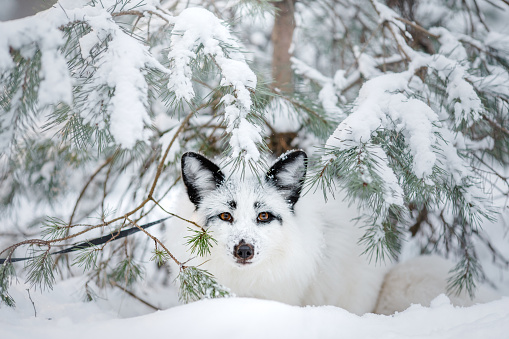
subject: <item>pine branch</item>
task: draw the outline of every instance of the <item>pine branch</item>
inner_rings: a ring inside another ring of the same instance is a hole
[[[178,277],[180,289],[179,293],[179,297],[181,301],[186,303],[206,298],[213,298],[226,297],[230,296],[230,291],[223,286],[217,283],[209,272],[190,266],[182,266]]]

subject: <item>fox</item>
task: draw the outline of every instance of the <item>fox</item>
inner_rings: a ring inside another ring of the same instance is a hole
[[[301,150],[293,150],[281,155],[266,172],[252,177],[226,173],[212,161],[197,153],[191,152],[184,153],[181,159],[181,172],[186,194],[179,200],[177,208],[182,218],[172,224],[166,236],[172,241],[172,251],[178,257],[187,258],[186,265],[198,265],[213,275],[217,282],[229,289],[235,296],[273,300],[296,306],[336,306],[358,315],[369,313],[391,314],[405,309],[415,302],[429,306],[432,299],[447,290],[447,273],[451,266],[446,260],[435,256],[422,256],[410,262],[397,264],[370,261],[359,241],[363,234],[359,219],[363,212],[362,208],[350,202],[342,191],[335,192],[334,199],[325,199],[323,194],[312,192],[302,194],[307,171],[308,156]],[[192,256],[183,240],[190,235],[189,224],[181,219],[191,220],[206,229],[216,239],[209,252],[198,258]],[[456,296],[453,302],[465,306],[479,302],[479,298],[472,300],[466,295]],[[173,274],[179,273],[179,267],[172,267]],[[429,273],[425,278],[423,272]]]

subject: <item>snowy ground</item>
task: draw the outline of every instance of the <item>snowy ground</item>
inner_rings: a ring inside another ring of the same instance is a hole
[[[76,287],[82,285],[76,278],[57,283],[53,291],[42,293],[31,291],[33,306],[23,284],[13,285],[12,292],[18,303],[17,309],[0,308],[0,339],[31,338],[43,339],[108,337],[113,338],[154,338],[158,337],[181,338],[377,338],[494,338],[507,338],[509,334],[509,297],[491,303],[464,308],[454,307],[443,294],[434,301],[429,309],[416,304],[402,313],[391,316],[369,314],[358,316],[336,307],[295,307],[271,301],[241,298],[206,300],[124,319],[118,311],[134,305],[125,294],[113,294],[109,302],[104,301],[83,303]]]

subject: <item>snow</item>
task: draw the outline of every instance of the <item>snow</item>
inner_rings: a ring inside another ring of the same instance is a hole
[[[345,119],[341,123],[325,144],[329,147],[335,147],[340,150],[369,141],[373,132],[380,128],[395,129],[404,133],[407,142],[414,157],[413,171],[417,177],[422,178],[430,175],[436,159],[433,149],[435,138],[433,124],[439,120],[436,113],[428,106],[420,100],[409,98],[400,92],[404,90],[411,78],[411,73],[403,73],[395,74],[386,74],[367,81],[361,89],[353,112]]]
[[[167,70],[148,53],[148,48],[124,32],[113,20],[107,8],[118,5],[116,1],[103,1],[101,6],[85,5],[84,1],[72,1],[64,0],[55,6],[32,17],[0,23],[0,71],[7,71],[14,67],[9,51],[10,47],[17,49],[27,58],[31,58],[36,50],[34,44],[38,47],[41,53],[40,84],[38,92],[38,104],[40,108],[61,102],[73,106],[72,87],[76,82],[69,73],[66,60],[59,49],[65,44],[64,33],[58,28],[76,21],[82,21],[91,28],[91,32],[80,38],[81,56],[93,64],[95,74],[88,83],[82,85],[84,89],[92,88],[96,89],[106,86],[115,90],[110,100],[107,94],[91,93],[80,112],[86,123],[105,128],[105,117],[98,113],[97,104],[107,103],[111,133],[116,142],[124,148],[131,149],[139,141],[148,141],[149,134],[145,127],[151,122],[147,112],[148,100],[148,85],[145,78],[145,68],[152,67],[164,72]],[[95,63],[90,60],[90,52],[96,44],[108,37],[111,38],[110,47]],[[156,1],[151,1],[136,8],[140,11],[155,10]]]
[[[444,53],[449,53],[449,57],[441,54],[429,55],[415,52],[407,46],[404,49],[412,60],[409,67],[409,71],[413,72],[422,67],[426,67],[429,75],[436,71],[439,78],[446,83],[447,103],[454,107],[455,129],[463,123],[468,127],[481,118],[481,114],[484,110],[484,107],[472,84],[474,78],[468,73],[466,68],[457,59],[466,54],[461,51],[456,44],[459,41],[446,29],[441,28],[439,29],[431,29],[430,31],[440,36],[440,40],[443,44],[440,49]]]
[[[56,285],[54,291],[42,293],[33,291],[29,294],[34,304],[30,301],[26,286],[14,285],[13,292],[20,301],[16,309],[0,307],[0,332],[3,338],[15,339],[19,338],[66,339],[71,336],[76,339],[106,336],[118,338],[129,338],[169,336],[173,338],[232,338],[240,335],[244,338],[364,338],[392,339],[413,337],[420,338],[505,338],[509,332],[509,297],[485,304],[462,308],[452,306],[444,294],[436,298],[428,309],[417,304],[404,311],[391,316],[368,314],[357,316],[339,308],[330,306],[312,307],[298,307],[272,301],[244,298],[229,298],[204,300],[163,310],[126,318],[120,317],[120,308],[137,308],[127,295],[110,291],[110,298],[91,302],[82,302],[75,290],[81,281],[74,278]],[[34,307],[37,313],[34,317]]]
[[[245,156],[246,160],[252,159],[256,162],[259,158],[259,152],[255,143],[261,143],[262,139],[260,135],[260,131],[261,131],[259,127],[248,122],[247,120],[243,119],[240,123],[238,127],[232,131],[231,142],[230,142],[233,148],[233,154],[241,154],[241,152],[245,150],[247,154]]]
[[[392,204],[404,206],[404,193],[393,170],[387,165],[388,161],[387,156],[383,149],[378,146],[373,146],[371,151],[374,156],[380,160],[377,164],[378,166],[377,170],[380,172],[380,176],[384,179],[384,203],[387,207]]]
[[[373,57],[365,53],[361,52],[358,46],[354,46],[354,52],[358,65],[358,69],[362,76],[367,79],[371,79],[377,77],[383,73],[376,67],[380,65]]]
[[[345,116],[344,112],[337,106],[338,102],[338,95],[347,83],[347,81],[344,77],[344,71],[340,70],[336,72],[334,79],[325,76],[318,71],[310,67],[300,60],[294,57],[291,57],[292,67],[296,74],[299,74],[319,84],[322,88],[319,94],[319,99],[325,111],[331,116],[340,118],[344,118]]]
[[[466,51],[462,44],[458,40],[454,35],[445,28],[441,27],[435,27],[430,29],[431,33],[439,36],[439,40],[440,44],[439,52],[444,55],[461,63],[465,62],[468,56]]]
[[[199,49],[202,49],[204,54],[212,58],[221,73],[220,85],[229,88],[229,93],[224,96],[221,101],[225,106],[225,119],[227,132],[231,133],[230,144],[233,156],[242,155],[244,159],[257,161],[261,158],[257,145],[262,139],[260,133],[261,129],[246,119],[252,107],[251,92],[256,88],[257,78],[245,60],[240,43],[232,36],[224,23],[208,10],[196,7],[184,9],[175,20],[175,25],[173,29],[172,44],[171,50],[168,54],[168,58],[172,63],[168,85],[169,89],[174,92],[177,99],[189,102],[196,96],[192,84],[192,70],[190,65],[192,61],[198,58]]]
[[[109,56],[106,62],[102,64],[99,70],[100,74],[107,74],[106,79],[100,79],[110,87],[115,89],[115,93],[111,100],[110,115],[110,130],[116,142],[128,149],[132,149],[137,141],[147,141],[150,135],[144,126],[150,123],[150,119],[147,112],[148,100],[148,86],[142,70],[145,67],[147,50],[132,38],[118,31],[114,38],[110,43]]]
[[[0,60],[0,72],[9,71],[14,65],[10,53],[10,47],[19,50],[26,58],[31,58],[36,51],[32,44],[36,42],[41,52],[41,66],[40,71],[41,83],[38,95],[40,106],[56,103],[61,101],[70,104],[72,101],[71,88],[70,86],[71,82],[65,59],[57,50],[63,43],[63,33],[54,25],[52,21],[47,21],[44,15],[37,16],[8,22],[0,22]]]

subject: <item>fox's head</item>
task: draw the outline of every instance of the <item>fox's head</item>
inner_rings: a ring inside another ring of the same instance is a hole
[[[285,245],[291,236],[292,226],[288,221],[294,219],[294,206],[300,197],[307,166],[307,155],[302,151],[292,151],[280,157],[264,176],[243,180],[234,176],[226,177],[217,165],[199,154],[190,152],[184,154],[182,158],[182,175],[189,198],[195,206],[199,221],[204,227],[210,230],[217,243],[212,249],[211,260],[238,268],[257,266],[261,262],[267,262],[286,255]]]

